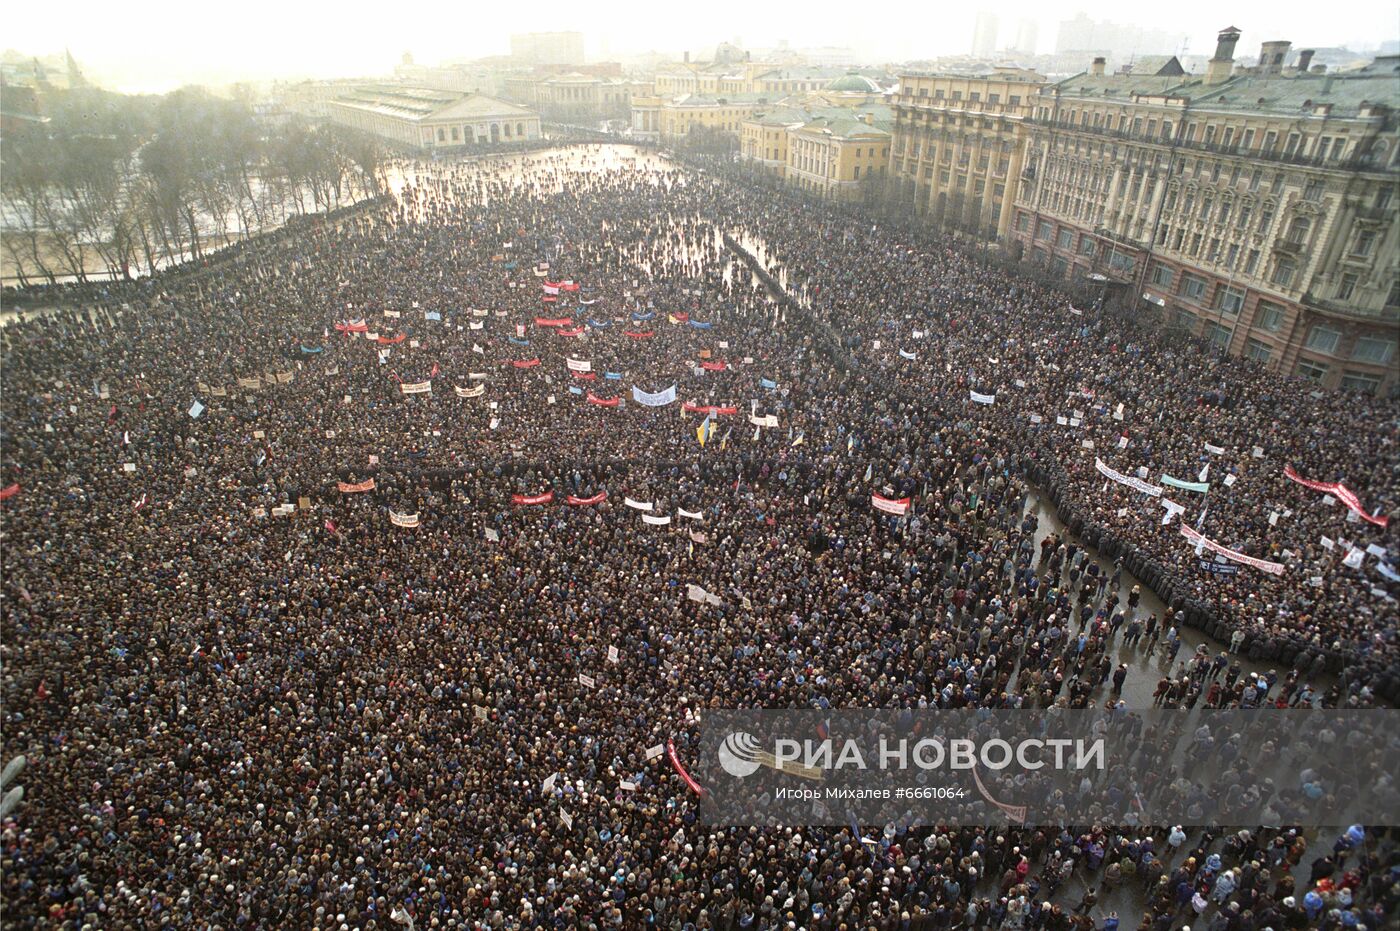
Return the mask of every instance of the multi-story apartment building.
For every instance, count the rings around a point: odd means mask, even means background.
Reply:
[[[1026,121],[1031,113],[1031,100],[1046,81],[1041,75],[1015,68],[996,68],[982,75],[902,74],[894,102],[892,176],[899,199],[943,225],[968,231],[987,239],[1003,238],[1009,231],[1013,214],[1014,189],[1026,148]]]
[[[1100,60],[1088,72],[1042,88],[1034,99],[1012,230],[1013,248],[1057,274],[1091,278],[1126,293],[1133,305],[1215,342],[1223,349],[1330,387],[1385,393],[1396,388],[1397,325],[1400,321],[1400,230],[1396,207],[1400,146],[1396,108],[1400,101],[1400,57],[1383,57],[1358,70],[1329,75],[1311,67],[1306,49],[1289,68],[1289,43],[1265,43],[1257,69],[1235,69],[1232,56],[1240,33],[1232,28],[1220,33],[1216,54],[1201,77],[1169,73],[1106,75]]]
[[[542,33],[517,34],[510,37],[511,57],[520,62],[533,65],[544,64],[581,65],[585,62],[583,33],[577,32],[550,32]]]

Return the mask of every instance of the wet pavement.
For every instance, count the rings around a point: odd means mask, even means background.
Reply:
[[[1151,708],[1154,691],[1160,678],[1190,659],[1199,645],[1205,645],[1212,657],[1224,650],[1228,652],[1228,644],[1187,626],[1181,626],[1178,632],[1183,643],[1174,663],[1169,663],[1163,630],[1154,654],[1147,651],[1145,637],[1134,647],[1124,646],[1122,631],[1112,642],[1110,657],[1115,667],[1120,663],[1127,663],[1129,670],[1122,695],[1130,708]],[[1035,513],[1040,522],[1035,537],[1038,552],[1039,543],[1051,533],[1058,533],[1062,540],[1073,540],[1083,548],[1083,542],[1070,533],[1054,512],[1053,504],[1044,495],[1032,494],[1026,513]],[[1140,580],[1124,569],[1122,587],[1124,593],[1141,584],[1141,599],[1137,611],[1137,616],[1145,618],[1153,614],[1160,620],[1166,616],[1167,606]],[[1241,653],[1230,657],[1240,663],[1241,674],[1277,672],[1280,683],[1290,670],[1252,661]],[[1088,552],[1100,569],[1112,573],[1114,564],[1090,547]],[[1111,689],[1111,680],[1093,695],[1100,705]],[[1312,682],[1315,688],[1327,689],[1334,681],[1331,677]]]

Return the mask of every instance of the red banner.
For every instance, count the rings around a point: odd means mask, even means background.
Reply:
[[[722,361],[705,361],[700,364],[702,368],[709,371],[721,371],[727,369],[727,364]]]
[[[357,484],[342,482],[337,483],[338,490],[343,493],[353,493],[366,492],[374,490],[376,486],[374,477]]]
[[[586,372],[572,371],[573,377],[584,380],[588,380],[591,381],[596,380],[597,376],[595,372]]]
[[[530,368],[540,365],[540,358],[534,358],[529,360],[513,360],[510,364],[517,368],[523,369]]]
[[[738,407],[722,406],[707,406],[697,405],[691,402],[685,402],[683,406],[684,411],[694,413],[701,413],[719,415],[723,414],[732,415],[738,413]]]
[[[578,284],[572,281],[563,281],[559,286],[561,290],[568,292],[576,292],[581,288]]]
[[[689,315],[685,312],[675,312],[670,315],[680,322],[689,322]]]
[[[531,496],[517,494],[512,496],[512,504],[525,506],[546,504],[552,502],[555,494],[551,491],[540,494]]]
[[[572,318],[548,318],[536,317],[534,322],[537,327],[548,328],[566,327],[572,324]]]
[[[559,282],[551,281],[545,278],[542,283],[542,287],[558,289],[566,282]]]
[[[392,338],[385,337],[381,335],[376,339],[379,344],[395,345],[394,344],[402,343],[407,338],[405,334],[402,333]]]
[[[16,495],[20,490],[20,485],[17,483],[13,483],[0,490],[0,501],[6,500]]]
[[[363,333],[368,332],[369,328],[367,324],[362,320],[352,321],[353,322],[335,324],[335,328],[339,331],[345,333]]]
[[[603,491],[589,498],[582,498],[572,495],[568,496],[566,500],[569,505],[576,506],[589,506],[601,503],[607,498],[607,492]]]
[[[700,785],[687,771],[678,758],[673,739],[668,739],[666,746],[668,758],[672,766],[690,789],[695,795],[703,796],[706,792]]]
[[[619,406],[620,402],[620,398],[604,399],[596,396],[590,391],[587,395],[587,401],[592,404],[606,407],[615,408]]]
[[[641,339],[652,338],[654,335],[654,331],[637,332],[633,331],[624,331],[624,334],[629,337],[636,339]]]
[[[557,302],[558,298],[552,295],[546,295],[542,297],[542,302],[547,303],[553,303]]]
[[[1284,470],[1285,476],[1291,480],[1310,489],[1334,495],[1362,519],[1386,529],[1389,522],[1389,516],[1374,516],[1365,511],[1356,494],[1341,483],[1330,483],[1304,479],[1290,466],[1286,466]]]
[[[576,327],[578,328],[568,329],[561,328],[556,330],[557,335],[564,337],[581,337],[585,331],[585,327]]]
[[[907,515],[910,505],[911,499],[907,497],[899,499],[889,499],[877,494],[872,494],[872,506],[884,512],[899,515]]]

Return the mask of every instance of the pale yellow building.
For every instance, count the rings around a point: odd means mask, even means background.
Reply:
[[[659,138],[664,143],[674,143],[683,139],[696,129],[702,129],[725,133],[738,138],[742,122],[757,109],[768,104],[768,99],[752,95],[735,95],[731,97],[713,97],[694,95],[684,95],[661,105],[659,112]]]
[[[754,113],[741,124],[740,143],[740,158],[764,171],[782,177],[786,176],[789,137],[792,131],[799,129],[812,118],[811,112],[800,108],[779,106]]]
[[[862,182],[870,183],[885,176],[889,164],[892,138],[888,121],[876,121],[872,114],[863,114],[863,118],[843,111],[838,115],[817,117],[789,132],[785,179],[791,184],[825,198],[854,199],[860,195]]]
[[[1289,43],[1267,43],[1258,69],[1237,69],[1232,62],[1239,31],[1227,29],[1204,76],[1163,73],[1106,75],[1100,61],[1087,72],[1043,88],[1033,102],[1025,170],[1018,191],[1012,237],[1025,256],[1054,274],[1102,281],[1149,314],[1215,342],[1223,350],[1326,386],[1383,394],[1396,386],[1397,329],[1400,324],[1400,215],[1396,208],[1397,172],[1400,168],[1400,56],[1385,56],[1358,70],[1333,75],[1313,71],[1307,50],[1289,68]]]
[[[998,68],[983,75],[903,74],[894,101],[895,114],[892,167],[895,197],[942,225],[969,232],[984,239],[1003,239],[1010,230],[1014,214],[1014,190],[1026,147],[1027,119],[1032,113],[1032,98],[1045,82],[1044,76],[1023,69]]]
[[[845,73],[836,69],[817,67],[794,67],[774,68],[764,70],[754,76],[752,90],[777,97],[825,90],[835,81],[841,80]],[[881,90],[876,83],[873,92],[878,94]],[[863,90],[867,85],[861,84]]]

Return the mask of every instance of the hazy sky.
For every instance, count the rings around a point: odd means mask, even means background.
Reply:
[[[852,47],[871,63],[968,52],[977,5],[935,6],[926,0],[890,0],[869,7],[831,0],[812,0],[794,5],[735,0],[713,0],[697,5],[609,0],[537,0],[520,4],[465,2],[372,3],[253,0],[216,6],[180,0],[135,0],[126,4],[77,0],[60,4],[10,4],[3,16],[0,44],[31,54],[45,54],[67,46],[94,76],[115,89],[161,91],[183,83],[386,74],[407,50],[421,63],[508,53],[512,32],[571,30],[583,31],[590,60],[652,50],[707,55],[717,42],[740,39],[745,47],[764,47],[785,39],[794,47],[829,45]],[[1333,8],[1274,0],[1188,0],[1138,7],[1104,0],[1066,0],[1052,4],[1031,0],[1000,0],[987,6],[1001,18],[1001,45],[1010,44],[1021,16],[1038,21],[1039,51],[1053,51],[1057,23],[1082,11],[1094,19],[1143,25],[1188,34],[1190,54],[1210,53],[1218,30],[1232,24],[1244,33],[1237,55],[1255,55],[1262,40],[1290,39],[1296,47],[1348,45],[1357,48],[1400,37],[1400,15],[1393,0],[1361,0]]]

